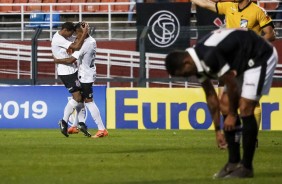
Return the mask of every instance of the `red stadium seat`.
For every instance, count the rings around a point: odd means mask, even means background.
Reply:
[[[119,12],[128,12],[129,10],[129,4],[127,5],[114,5],[114,11]],[[130,0],[117,0],[114,2],[130,2]]]
[[[50,12],[50,6],[48,5],[49,6],[44,5],[46,6],[42,6],[42,11],[45,12]],[[55,3],[58,1],[56,0],[43,0],[42,4],[43,3]],[[54,5],[52,10],[55,11],[55,7]]]
[[[71,3],[71,0],[58,0],[57,3],[66,3],[66,6],[56,6],[56,11],[63,12],[70,11],[71,9],[71,5],[70,7]]]
[[[84,11],[87,12],[96,12],[100,10],[99,5],[87,5],[84,7]],[[99,3],[101,1],[99,0],[88,0],[85,2],[90,3],[97,3],[95,2]]]
[[[41,8],[43,7],[39,6],[27,6],[26,11],[41,11]],[[42,0],[28,0],[28,3],[42,3]]]
[[[68,11],[73,12],[78,12],[79,10],[79,6],[77,5],[71,5],[70,10],[66,10]],[[84,3],[87,1],[85,0],[72,0],[72,3]],[[83,5],[82,7],[82,12],[83,10]]]
[[[100,5],[100,10],[98,11],[103,12],[108,12],[109,11],[108,6],[109,5]],[[111,2],[115,2],[115,0],[101,0],[101,3]],[[111,6],[111,10],[113,10],[114,6]]]
[[[21,12],[21,6],[13,6],[12,9],[12,11],[10,11],[11,13],[14,12]],[[23,3],[27,3],[29,1],[27,0],[14,0],[13,4],[14,3],[19,3],[19,4]],[[27,8],[27,7],[26,5],[24,8],[24,12]]]
[[[7,12],[12,11],[12,6],[1,6],[0,8],[0,12]],[[13,0],[0,0],[0,4],[4,4],[13,3]]]

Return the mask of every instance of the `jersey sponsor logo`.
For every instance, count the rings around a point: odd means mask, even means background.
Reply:
[[[243,28],[247,28],[248,24],[248,20],[244,19],[241,19],[240,23],[240,27]]]
[[[147,26],[151,27],[151,31],[148,35],[148,37],[151,43],[156,46],[162,48],[167,47],[173,44],[177,39],[180,32],[180,24],[178,19],[172,12],[164,10],[161,10],[152,15],[149,20],[147,24]]]

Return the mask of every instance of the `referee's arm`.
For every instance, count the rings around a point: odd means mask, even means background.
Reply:
[[[198,6],[199,6],[206,9],[210,10],[214,12],[217,12],[216,7],[216,3],[210,0],[191,0],[191,2],[192,2]]]

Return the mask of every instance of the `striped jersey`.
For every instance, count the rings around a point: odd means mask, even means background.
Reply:
[[[235,70],[238,76],[243,73],[247,70],[253,68],[261,66],[262,67],[266,67],[267,62],[268,58],[272,55],[273,51],[273,46],[262,38],[252,31],[247,29],[242,29],[222,29],[216,30],[210,33],[204,37],[200,40],[198,42],[194,48],[188,48],[187,50],[190,55],[194,61],[196,65],[198,72],[197,76],[200,82],[202,82],[209,78],[217,79],[230,70]]]

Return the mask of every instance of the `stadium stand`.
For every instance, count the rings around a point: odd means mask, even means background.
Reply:
[[[30,23],[26,25],[26,27],[31,28],[40,28],[38,27],[45,28],[50,28],[51,20],[51,18],[50,13],[45,13],[41,11],[36,11],[30,14],[30,19],[29,21]],[[60,14],[57,12],[53,12],[52,17],[52,28],[55,28],[59,26],[60,18]]]
[[[42,11],[45,12],[50,12],[50,6],[48,5],[49,6],[45,5],[43,6],[42,7]],[[43,0],[42,4],[43,3],[55,3],[58,1],[56,0]],[[54,9],[53,10],[54,12]]]
[[[17,13],[21,12],[21,6],[12,6],[12,11],[8,11],[11,13]],[[14,0],[13,3],[16,3],[23,4],[28,2],[28,0]],[[25,10],[26,10],[25,6],[24,9]]]
[[[12,7],[10,6],[1,6],[0,8],[0,12],[6,13],[12,11]],[[0,0],[0,3],[3,5],[9,3],[13,3],[13,0]]]
[[[87,12],[96,12],[100,10],[100,6],[98,5],[85,5],[84,7],[84,11]],[[87,3],[100,3],[100,0],[86,0]]]
[[[70,10],[68,10],[66,11],[73,12],[78,12],[79,10],[79,5],[71,5]],[[85,0],[72,0],[72,3],[84,3],[87,1]],[[82,5],[82,10],[84,10],[83,7]]]
[[[139,52],[135,52],[136,29],[134,23],[131,27],[127,26],[119,26],[127,23],[127,17],[128,11],[117,11],[115,1],[87,0],[81,5],[84,7],[81,11],[77,9],[71,12],[71,4],[70,0],[58,0],[58,3],[65,3],[66,6],[50,5],[45,4],[55,2],[57,0],[43,0],[41,5],[41,11],[40,15],[44,15],[43,19],[38,17],[31,17],[30,23],[28,20],[29,13],[33,14],[33,12],[24,12],[26,17],[19,13],[9,17],[9,13],[4,12],[0,13],[5,18],[2,24],[7,24],[0,30],[1,34],[0,59],[0,75],[2,78],[14,78],[16,75],[18,79],[30,78],[31,74],[30,61],[30,38],[34,33],[33,29],[26,29],[25,26],[21,27],[15,27],[23,21],[23,25],[29,24],[31,28],[38,26],[46,28],[42,32],[42,37],[40,37],[39,45],[45,44],[43,52],[41,46],[39,46],[38,60],[39,68],[39,75],[51,79],[56,78],[55,66],[52,62],[49,43],[52,36],[59,28],[51,29],[66,21],[77,22],[83,20],[89,22],[91,26],[95,26],[96,31],[94,35],[98,43],[97,58],[99,73],[98,77],[106,81],[106,78],[113,79],[120,76],[126,80],[133,77],[138,77],[139,61]],[[161,63],[163,59],[164,55],[147,55],[148,63],[147,77],[157,77],[165,75],[165,71]],[[4,35],[13,35],[18,34],[22,36],[13,40],[10,42],[16,45],[10,45],[6,43],[9,37]],[[191,32],[191,43],[197,39],[197,27],[193,27],[194,28]],[[280,66],[276,72],[276,79],[282,79],[282,65],[278,65]],[[24,50],[23,53],[17,50],[24,41],[27,45],[28,51]],[[50,6],[53,7],[52,25],[50,28],[50,16],[49,14]],[[20,12],[20,6],[10,5],[14,11]],[[282,48],[282,42],[278,39],[275,43],[276,47]],[[4,6],[1,6],[4,2],[10,3],[7,0],[0,0],[0,8],[2,10]],[[107,12],[108,8],[107,2],[111,3],[111,13]],[[25,0],[14,0],[14,3],[22,2]],[[23,66],[29,67],[29,70],[23,70]],[[113,82],[108,82],[107,85],[112,86]],[[134,86],[135,82],[130,82],[130,86]],[[130,43],[124,50],[125,43]],[[187,84],[182,83],[178,85],[191,85],[191,83]],[[103,10],[99,10],[104,6],[107,11]],[[10,27],[6,29],[6,25],[13,25]],[[7,49],[11,49],[14,47],[8,54]],[[88,5],[84,3],[98,3]],[[62,11],[56,13],[57,9]],[[123,81],[118,83],[124,85]],[[184,0],[174,0],[179,2]],[[9,68],[12,64],[14,68]],[[28,3],[23,6],[27,7]],[[125,0],[121,2],[129,2]],[[102,1],[103,5],[99,4]],[[171,82],[169,85],[173,85]],[[21,53],[26,55],[21,55]],[[148,83],[147,85],[152,85]]]
[[[43,7],[39,6],[27,6],[26,9],[26,11],[30,12],[37,11],[41,11],[41,8]],[[42,3],[42,0],[28,0],[28,3]]]
[[[31,28],[36,28],[40,27],[40,25],[44,22],[45,18],[45,15],[41,13],[43,12],[39,11],[38,12],[34,12],[31,14],[30,15],[30,21],[29,19],[30,23],[27,25],[26,26],[26,27]]]
[[[59,26],[60,18],[60,14],[58,12],[54,12],[56,13],[52,14],[52,28],[56,28]],[[44,19],[44,23],[40,24],[40,27],[43,28],[50,28],[51,21],[50,17],[51,18],[50,14],[48,12],[46,15],[45,13]]]
[[[108,12],[109,10],[109,6],[107,5],[100,5],[100,7],[99,11],[102,12]],[[111,3],[115,2],[115,0],[101,0],[101,3]],[[111,11],[113,8],[114,7],[111,7]]]
[[[56,11],[61,12],[66,12],[71,10],[71,0],[58,0],[57,3],[64,3],[67,5],[56,6]]]
[[[126,5],[114,5],[114,11],[119,12],[128,12],[129,10],[129,5],[128,4]],[[114,2],[130,2],[130,0],[117,0]]]

